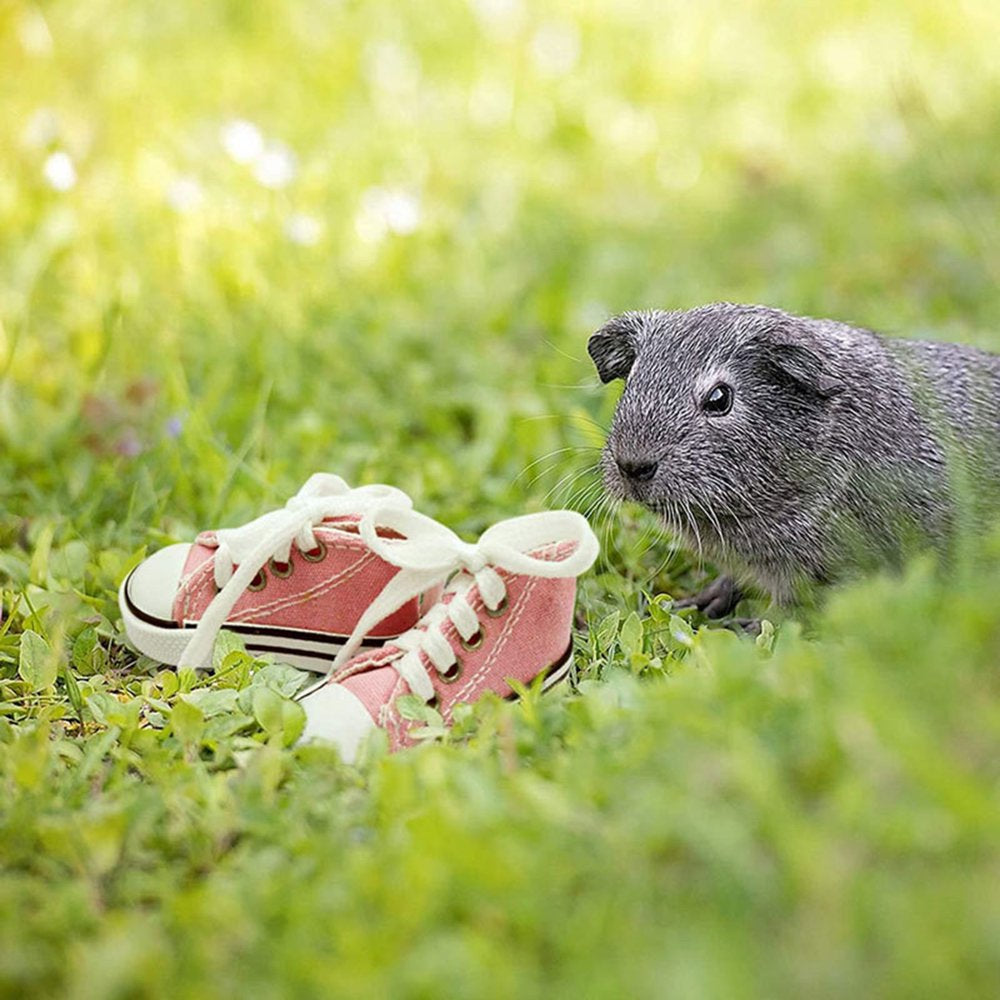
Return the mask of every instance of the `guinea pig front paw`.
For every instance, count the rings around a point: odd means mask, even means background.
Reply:
[[[694,607],[707,617],[714,619],[720,619],[731,615],[743,597],[743,593],[733,578],[727,575],[721,575],[705,588],[694,596],[677,601],[674,607],[681,608]]]

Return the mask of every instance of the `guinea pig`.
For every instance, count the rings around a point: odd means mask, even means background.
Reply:
[[[712,560],[726,575],[692,601],[714,618],[731,613],[747,584],[761,588],[780,603],[793,603],[807,587],[873,567],[898,566],[909,552],[926,542],[946,549],[959,526],[982,528],[1000,511],[1000,356],[956,344],[888,338],[837,321],[796,316],[765,306],[718,303],[683,311],[627,312],[610,320],[589,338],[588,350],[602,381],[625,380],[602,457],[605,487],[614,496],[642,504],[660,516],[669,530]]]

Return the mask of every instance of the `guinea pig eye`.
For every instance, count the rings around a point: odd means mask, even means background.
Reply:
[[[733,390],[727,383],[718,383],[702,398],[702,407],[705,412],[714,416],[719,416],[727,414],[732,409],[734,394]]]

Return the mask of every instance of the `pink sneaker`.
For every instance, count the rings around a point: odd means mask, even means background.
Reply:
[[[398,567],[379,557],[359,534],[359,517],[370,509],[408,510],[413,504],[406,494],[389,486],[375,485],[352,489],[338,476],[316,473],[286,505],[238,528],[203,532],[193,544],[168,545],[137,566],[122,583],[118,596],[126,633],[137,649],[160,662],[201,667],[209,662],[216,635],[222,626],[243,636],[249,651],[276,654],[283,661],[325,673],[364,612],[398,572]],[[378,645],[415,625],[425,601],[428,607],[439,597],[443,576],[412,594],[378,619],[367,618],[359,640],[362,645]]]
[[[489,528],[475,545],[467,544],[442,525],[412,510],[382,508],[366,514],[360,522],[361,537],[380,557],[401,569],[361,619],[334,663],[330,676],[299,696],[308,720],[301,740],[323,739],[335,743],[346,762],[353,762],[362,739],[377,726],[387,730],[393,751],[413,743],[395,703],[400,695],[412,693],[436,707],[448,724],[455,704],[473,701],[489,690],[506,697],[512,693],[508,678],[527,683],[544,673],[546,687],[565,676],[572,663],[571,629],[577,577],[591,566],[598,552],[598,542],[584,517],[572,511],[552,511],[512,518]],[[355,653],[361,637],[371,624],[427,588],[429,583],[459,569],[440,600],[413,629],[375,650]]]

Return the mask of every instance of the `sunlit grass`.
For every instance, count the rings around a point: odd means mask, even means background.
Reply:
[[[594,467],[615,392],[599,385],[584,351],[588,333],[618,309],[749,299],[901,332],[1000,346],[998,16],[991,2],[527,4],[512,0],[406,5],[383,3],[14,3],[0,9],[0,291],[0,993],[15,995],[158,995],[839,996],[989,995],[997,979],[997,803],[996,552],[942,579],[923,567],[839,597],[804,637],[792,621],[752,642],[675,615],[663,595],[690,590],[704,572],[642,513],[605,504]],[[499,518],[558,504],[586,510],[603,542],[602,560],[582,585],[574,689],[516,706],[485,701],[461,721],[447,744],[345,768],[323,749],[290,750],[289,675],[225,648],[205,678],[138,661],[122,641],[114,593],[125,571],[148,551],[208,526],[239,523],[277,504],[316,469],[405,488],[423,510],[471,537]]]

